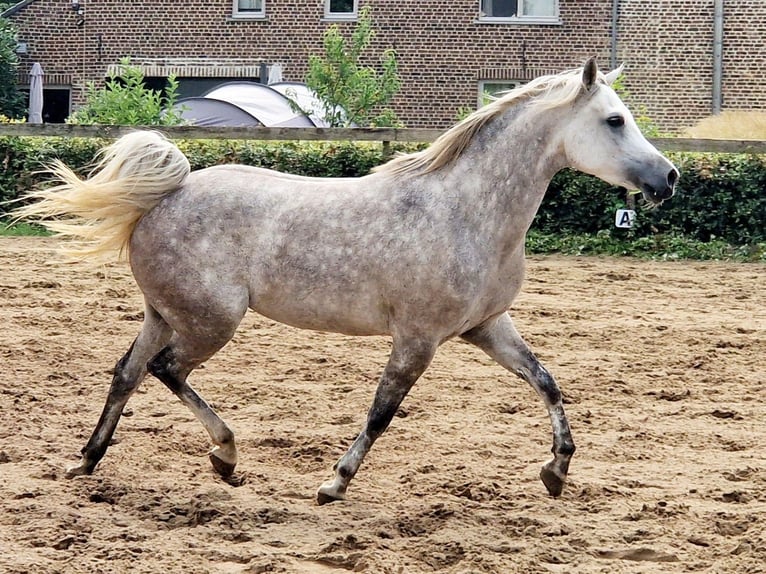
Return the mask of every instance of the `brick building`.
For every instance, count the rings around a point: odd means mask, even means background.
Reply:
[[[25,0],[3,12],[19,29],[20,83],[25,86],[33,62],[39,62],[45,71],[47,121],[62,121],[71,107],[81,104],[87,81],[99,82],[127,55],[155,82],[174,72],[181,80],[182,95],[199,95],[214,84],[237,78],[258,80],[270,64],[280,63],[285,80],[302,81],[309,53],[320,53],[323,32],[333,23],[350,32],[360,5],[370,5],[377,34],[373,49],[396,48],[403,87],[392,106],[409,127],[446,127],[453,123],[461,107],[476,107],[482,89],[493,90],[581,64],[589,55],[597,55],[604,68],[615,62],[625,62],[626,86],[633,98],[662,129],[674,132],[719,109],[766,109],[766,93],[761,76],[766,66],[766,2],[762,0],[527,0],[401,0],[397,2],[373,0],[211,0],[170,4],[150,0],[136,4],[109,0]]]

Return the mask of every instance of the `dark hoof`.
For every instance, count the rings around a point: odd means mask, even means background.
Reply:
[[[322,505],[328,504],[339,500],[343,500],[343,498],[340,498],[326,494],[318,490],[316,497],[317,504],[321,506]]]
[[[540,473],[540,478],[551,496],[558,499],[562,493],[565,482],[561,477],[546,465],[542,469]]]
[[[240,487],[249,482],[249,478],[248,474],[244,472],[235,473],[228,477],[224,477],[221,479],[228,484],[233,487]]]
[[[74,478],[78,476],[82,476],[91,475],[95,469],[95,465],[92,465],[82,462],[79,465],[67,467],[64,476],[68,479]]]
[[[338,488],[334,486],[334,482],[330,481],[322,484],[318,490],[316,495],[317,505],[324,505],[336,501],[345,499],[345,495],[346,487]]]
[[[209,453],[209,458],[214,469],[222,478],[226,480],[230,479],[235,469],[236,465],[226,462],[219,458],[213,453]]]

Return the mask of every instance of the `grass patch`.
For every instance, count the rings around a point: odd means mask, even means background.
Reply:
[[[52,235],[49,231],[42,226],[23,222],[8,224],[0,219],[0,236],[48,236]]]
[[[559,234],[555,235],[542,233],[531,229],[527,236],[526,248],[528,253],[544,254],[555,253],[570,255],[599,255],[626,256],[662,260],[711,260],[753,262],[766,262],[766,243],[758,243],[751,245],[736,246],[719,239],[704,242],[679,235],[665,234],[633,238],[627,233],[623,236],[617,236],[610,231],[601,231],[594,235],[577,234],[567,235]]]

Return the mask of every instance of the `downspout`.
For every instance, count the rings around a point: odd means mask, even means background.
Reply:
[[[618,44],[618,33],[619,11],[619,0],[612,0],[611,15],[610,60],[610,69],[615,70],[618,66],[617,58]],[[635,210],[635,195],[626,191],[625,198],[627,209],[631,210]]]
[[[617,68],[617,53],[618,33],[617,29],[619,12],[619,0],[612,0],[611,28],[610,49],[610,69],[613,70]]]
[[[720,114],[722,107],[722,78],[723,56],[723,27],[724,15],[723,0],[714,0],[714,28],[713,51],[712,107],[712,113],[715,115]]]

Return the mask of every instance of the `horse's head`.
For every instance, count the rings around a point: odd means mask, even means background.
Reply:
[[[596,176],[611,184],[641,191],[645,199],[656,204],[672,196],[679,173],[675,166],[656,149],[641,133],[631,113],[610,86],[621,72],[621,68],[605,74],[599,73],[595,59],[590,59],[583,68],[581,92],[572,104],[573,118],[562,135],[565,153],[571,166],[579,170]]]

